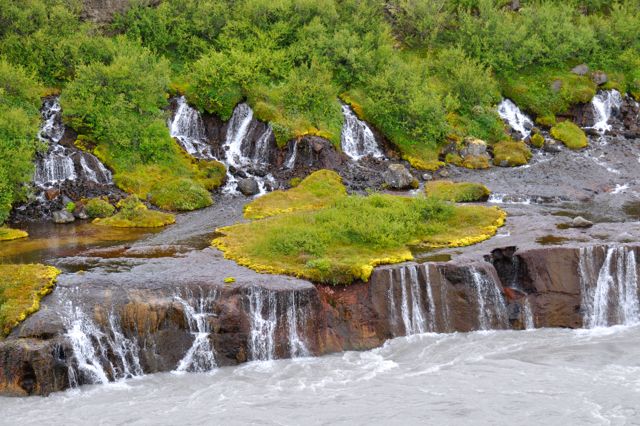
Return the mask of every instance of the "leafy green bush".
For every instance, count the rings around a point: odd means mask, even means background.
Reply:
[[[106,218],[114,214],[115,209],[110,203],[104,200],[99,198],[95,198],[88,201],[87,206],[86,206],[89,217],[94,218]]]
[[[152,189],[151,200],[154,204],[163,209],[173,211],[184,211],[197,209],[209,206],[213,204],[210,193],[199,184],[189,179],[178,179],[166,182],[161,182]]]

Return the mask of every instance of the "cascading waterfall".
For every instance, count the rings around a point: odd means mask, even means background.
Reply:
[[[626,246],[615,246],[606,248],[590,247],[580,249],[579,271],[582,288],[582,300],[583,320],[585,328],[603,327],[620,324],[629,325],[640,322],[640,304],[638,292],[638,284],[637,265],[635,252]],[[607,250],[602,265],[598,266],[599,251]]]
[[[201,296],[194,299],[192,293],[188,292],[187,300],[195,300],[195,303],[191,304],[178,295],[174,296],[175,301],[181,305],[183,309],[185,319],[194,338],[192,345],[185,355],[180,361],[177,366],[175,372],[205,372],[217,368],[217,364],[215,358],[215,350],[211,341],[210,336],[212,332],[210,325],[207,319],[213,315],[215,302],[219,297],[219,293],[215,291],[207,297]]]
[[[104,331],[94,323],[79,307],[74,307],[69,301],[68,310],[68,316],[64,319],[67,323],[67,331],[65,335],[72,348],[73,354],[68,371],[70,386],[77,387],[82,384],[103,384],[110,381],[119,380],[142,375],[143,373],[139,360],[139,350],[137,342],[125,337],[119,323],[113,314],[108,314],[106,327]]]
[[[528,116],[523,113],[515,103],[508,99],[504,99],[497,105],[497,111],[501,118],[509,124],[511,128],[517,131],[521,134],[523,139],[529,136],[534,125],[533,121]]]
[[[623,99],[619,91],[615,90],[605,90],[597,93],[594,97],[591,102],[594,112],[594,119],[595,123],[592,128],[602,135],[607,131],[611,129],[611,126],[608,122],[611,117],[617,115],[623,102]]]
[[[280,299],[278,292],[254,286],[248,291],[249,311],[251,326],[250,342],[251,359],[263,361],[277,359],[276,346],[278,345],[276,331],[285,331],[288,353],[292,358],[310,355],[301,333],[308,316],[306,310],[302,309],[298,301],[298,295],[292,289],[288,297]],[[281,315],[286,312],[286,317]]]
[[[412,265],[399,269],[401,298],[399,312],[394,297],[394,290],[393,271],[389,270],[389,308],[392,330],[397,330],[397,318],[401,317],[404,328],[404,335],[418,334],[428,332],[437,332],[436,317],[437,312],[430,278],[429,265]],[[449,306],[443,306],[442,313],[445,331],[450,330],[449,311]],[[418,275],[420,267],[424,269],[425,285],[423,291]],[[442,301],[446,304],[448,300],[446,290],[442,287]],[[423,301],[422,293],[427,299]]]
[[[297,155],[297,148],[298,142],[296,139],[294,142],[292,153],[289,158],[285,163],[285,167],[288,169],[292,169],[295,165],[295,163]]]
[[[49,144],[49,148],[46,154],[40,159],[36,161],[36,168],[34,176],[34,183],[41,188],[47,188],[68,180],[83,179],[87,181],[102,184],[112,184],[112,175],[96,157],[89,153],[73,148],[67,148],[59,143],[64,134],[65,128],[61,118],[61,108],[57,98],[45,99],[42,111],[43,125],[38,136],[40,140]]]
[[[525,327],[526,330],[530,330],[535,329],[535,323],[534,319],[530,302],[528,298],[524,300],[523,307],[523,311]]]
[[[348,105],[344,104],[342,106],[343,115],[345,118],[345,123],[342,130],[341,137],[341,147],[344,153],[356,161],[364,157],[369,156],[379,158],[384,157],[378,146],[378,144],[371,130],[368,125],[357,117]]]
[[[507,323],[505,302],[501,293],[495,281],[484,277],[477,269],[473,268],[471,270],[472,280],[477,293],[478,311],[478,319],[481,330],[488,330],[492,328],[492,323],[495,318],[498,322],[501,327],[506,328]]]
[[[177,101],[178,107],[172,119],[170,118],[167,123],[172,138],[176,139],[189,155],[199,158],[209,160],[214,159],[209,145],[205,142],[205,130],[204,123],[200,114],[197,110],[189,106],[184,96],[180,96]]]

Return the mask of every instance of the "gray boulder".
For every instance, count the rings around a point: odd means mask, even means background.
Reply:
[[[487,143],[483,140],[472,137],[468,137],[463,140],[464,148],[460,150],[459,155],[463,158],[469,155],[476,157],[488,156],[487,151]]]
[[[257,182],[253,179],[240,179],[237,184],[237,188],[243,195],[248,196],[254,195],[259,193],[259,187]]]
[[[543,150],[547,152],[554,153],[558,153],[561,149],[561,144],[557,142],[554,140],[546,140],[543,145]]]
[[[562,87],[562,82],[560,79],[556,79],[551,85],[551,89],[556,92],[560,91]]]
[[[573,68],[573,69],[569,72],[580,76],[584,76],[590,72],[590,68],[583,63]]]
[[[605,84],[608,80],[608,78],[604,72],[600,71],[595,71],[591,77],[591,79],[596,85],[600,85]]]
[[[404,165],[400,164],[393,164],[389,166],[387,171],[383,173],[383,178],[387,186],[388,187],[394,189],[406,189],[411,188],[416,186],[417,181],[405,167]]]
[[[73,222],[75,219],[73,215],[70,211],[66,209],[62,209],[53,213],[53,222],[61,224]]]
[[[79,203],[75,207],[72,213],[75,218],[78,219],[85,220],[89,218],[88,212],[83,204]]]
[[[595,224],[591,221],[587,220],[580,216],[576,216],[571,223],[572,228],[573,227],[589,227],[594,225]]]

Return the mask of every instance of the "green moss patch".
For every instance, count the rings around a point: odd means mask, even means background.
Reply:
[[[167,182],[162,182],[155,186],[151,194],[151,201],[157,206],[163,209],[173,211],[183,211],[192,210],[209,206],[213,204],[211,194],[201,185],[189,179],[177,179]]]
[[[151,228],[164,226],[175,222],[175,217],[171,214],[154,211],[149,211],[145,205],[134,195],[122,200],[118,203],[119,212],[114,216],[103,219],[97,219],[93,222],[100,225],[124,228]]]
[[[490,168],[491,166],[487,157],[481,156],[477,156],[467,155],[463,161],[462,166],[473,169],[483,169]]]
[[[94,218],[105,218],[110,216],[114,214],[115,209],[110,203],[103,199],[99,198],[95,198],[87,202],[86,207],[89,217]]]
[[[27,265],[0,265],[0,337],[5,338],[18,323],[23,321],[31,314],[39,310],[39,303],[42,297],[50,293],[55,285],[55,279],[61,271],[53,267],[35,264]]]
[[[13,240],[21,238],[24,238],[28,236],[27,232],[21,230],[13,229],[6,227],[0,227],[0,241],[6,241]]]
[[[588,144],[588,140],[584,132],[576,125],[569,121],[564,121],[551,129],[551,136],[563,142],[568,147],[572,149],[577,149],[586,147]]]
[[[225,252],[224,256],[261,273],[287,274],[327,283],[349,283],[356,279],[367,281],[374,267],[380,264],[393,264],[413,259],[408,246],[414,244],[423,244],[436,247],[468,245],[489,238],[504,221],[504,213],[498,209],[478,206],[455,206],[435,198],[421,197],[414,198],[394,196],[386,194],[374,194],[367,197],[354,195],[341,198],[323,209],[290,212],[266,219],[219,229],[223,236],[213,241],[213,245]]]
[[[490,192],[486,186],[474,183],[456,183],[449,181],[434,181],[432,182],[425,183],[425,192],[427,197],[456,202],[463,202],[484,201],[488,199]]]
[[[530,151],[522,141],[518,142],[510,141],[504,141],[494,145],[494,165],[500,165],[504,162],[508,162],[508,165],[512,167],[527,164],[532,155]]]
[[[275,191],[265,195],[246,205],[244,209],[244,217],[248,219],[260,219],[297,210],[305,210],[318,209],[324,207],[337,200],[346,197],[346,187],[342,184],[342,180],[338,174],[334,172],[326,170],[320,170],[312,174],[306,178],[296,187],[287,191]]]
[[[539,134],[534,134],[531,138],[531,145],[535,146],[533,147],[542,148],[543,146],[545,141],[543,137]]]

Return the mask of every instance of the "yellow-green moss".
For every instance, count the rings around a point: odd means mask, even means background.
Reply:
[[[538,148],[542,148],[544,144],[545,141],[543,137],[539,134],[534,134],[531,138],[531,144],[536,147]]]
[[[301,181],[302,180],[298,177],[294,178],[289,181],[289,184],[291,187],[295,187],[299,185]]]
[[[317,209],[323,207],[336,200],[346,196],[346,187],[342,184],[342,180],[338,174],[334,172],[326,170],[321,170],[312,174],[306,178],[296,187],[285,192],[281,190],[272,192],[263,196],[248,204],[244,208],[244,217],[248,219],[259,219],[268,217],[297,210],[304,210]]]
[[[489,189],[484,185],[473,183],[456,183],[449,181],[433,181],[424,184],[426,196],[448,201],[463,202],[483,201],[489,198],[490,193]]]
[[[446,163],[451,163],[457,165],[462,165],[463,161],[464,161],[459,155],[450,153],[446,155],[445,160]]]
[[[463,161],[462,166],[472,169],[483,169],[490,168],[491,166],[487,157],[479,156],[467,155]]]
[[[576,125],[569,121],[564,121],[551,129],[551,136],[563,142],[568,147],[572,149],[577,149],[586,147],[588,144],[588,140],[584,132]]]
[[[36,264],[28,265],[0,265],[0,337],[5,338],[19,322],[23,321],[31,314],[39,310],[39,305],[41,298],[50,293],[55,285],[55,279],[61,271],[53,267]]]
[[[13,240],[21,238],[24,238],[28,236],[27,232],[21,230],[13,229],[6,227],[0,227],[0,241],[6,241]]]
[[[105,218],[110,216],[114,213],[115,209],[108,201],[100,198],[96,198],[91,200],[86,203],[86,207],[89,217],[94,218]]]
[[[522,141],[518,142],[510,141],[503,141],[494,145],[494,165],[499,165],[506,160],[511,167],[527,164],[532,155],[530,151]]]
[[[151,202],[162,209],[173,211],[188,211],[205,207],[212,205],[213,201],[209,192],[200,184],[188,179],[176,179],[174,180],[161,182],[154,186],[151,195]]]
[[[152,228],[159,227],[171,224],[175,222],[175,217],[171,214],[147,210],[147,208],[135,195],[131,195],[124,200],[120,201],[117,206],[120,210],[116,215],[103,219],[97,219],[93,222],[98,225],[109,226],[121,228]]]

